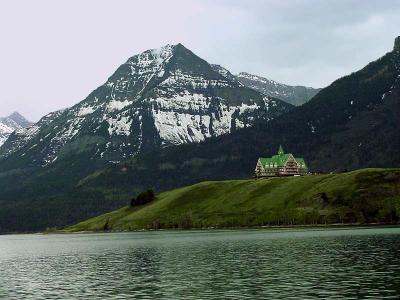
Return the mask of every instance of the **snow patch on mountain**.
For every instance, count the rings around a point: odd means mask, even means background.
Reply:
[[[148,100],[152,103],[155,103],[158,108],[163,109],[168,109],[177,110],[181,109],[193,111],[198,111],[210,108],[209,107],[209,101],[211,100],[204,95],[205,94],[191,93],[189,91],[185,91],[180,94],[175,94],[170,98],[162,97],[158,97],[154,99]]]
[[[133,58],[137,58],[136,62],[135,59],[130,59],[129,61],[132,65],[134,64],[139,67],[142,68],[146,68],[150,66],[154,66],[155,68],[160,67],[163,63],[171,58],[173,53],[174,45],[172,45],[166,44],[168,45],[155,49],[151,49],[144,52],[138,55],[133,57]],[[145,74],[144,70],[141,74]]]
[[[80,117],[90,114],[91,114],[96,110],[92,107],[88,106],[89,107],[81,107],[79,111],[78,111],[76,115]]]
[[[118,115],[115,119],[113,118],[108,119],[107,121],[109,125],[108,130],[108,134],[109,132],[110,136],[115,135],[124,135],[129,136],[130,134],[130,130],[132,122],[132,119],[129,118],[131,117]]]
[[[263,109],[258,103],[248,104],[243,104],[236,106],[227,106],[221,102],[212,112],[209,99],[203,95],[199,94],[191,95],[176,96],[169,107],[169,102],[163,99],[158,98],[154,101],[159,104],[158,109],[151,111],[155,121],[155,126],[164,145],[169,144],[179,145],[183,143],[200,142],[212,136],[217,136],[229,133],[235,129],[251,126],[254,119],[252,115],[255,111]],[[277,105],[276,101],[264,96],[264,107],[268,112],[269,106],[276,107]],[[240,117],[248,116],[244,120]],[[168,110],[165,110],[166,106],[168,106]]]
[[[181,113],[169,111],[153,111],[153,115],[156,127],[160,137],[165,145],[167,143],[177,145],[192,142],[198,142],[203,141],[206,137],[210,137],[211,135],[208,129],[210,122],[210,116],[193,115],[186,113]]]
[[[131,104],[131,101],[127,100],[123,101],[119,101],[113,100],[112,101],[111,100],[107,106],[107,111],[109,111],[109,112],[121,110],[127,106]]]
[[[222,79],[216,80],[218,79],[207,79],[200,75],[187,74],[181,70],[177,70],[169,73],[170,76],[163,81],[160,85],[166,87],[179,85],[183,86],[187,86],[193,88],[193,89],[200,88],[217,87],[215,86],[222,87],[228,87],[233,85],[226,80]]]
[[[6,141],[8,137],[14,130],[15,129],[2,123],[0,123],[0,147]]]

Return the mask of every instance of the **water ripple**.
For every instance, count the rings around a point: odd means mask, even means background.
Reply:
[[[400,228],[375,229],[325,230],[312,231],[292,230],[279,230],[154,232],[118,234],[66,235],[13,235],[0,237],[0,297],[10,299],[105,299],[300,299],[398,299],[400,295]]]

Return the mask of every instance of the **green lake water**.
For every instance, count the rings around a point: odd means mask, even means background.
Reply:
[[[355,229],[339,229],[303,230],[297,229],[210,231],[167,231],[99,234],[44,235],[0,235],[0,298],[11,299],[302,299],[400,299],[400,228],[359,228]]]

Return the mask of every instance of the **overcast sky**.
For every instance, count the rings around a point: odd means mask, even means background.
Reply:
[[[181,43],[208,62],[221,64],[234,73],[244,71],[264,76],[282,83],[322,87],[378,58],[392,49],[395,36],[400,35],[400,0],[359,1],[295,0],[280,1],[234,0],[162,0],[158,1],[90,0],[0,0],[0,117],[17,111],[34,121],[51,111],[70,106],[82,100],[94,89],[105,82],[118,66],[135,54],[150,48],[157,48],[168,43]]]

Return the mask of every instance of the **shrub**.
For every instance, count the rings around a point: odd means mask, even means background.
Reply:
[[[136,206],[135,205],[136,198],[134,197],[133,196],[130,200],[130,207]]]
[[[109,226],[109,219],[108,217],[104,225],[103,226],[103,231],[108,231],[110,229]]]
[[[155,199],[155,194],[153,190],[149,189],[149,190],[143,192],[139,194],[136,198],[132,198],[130,202],[130,205],[131,207],[141,205],[147,204]]]

